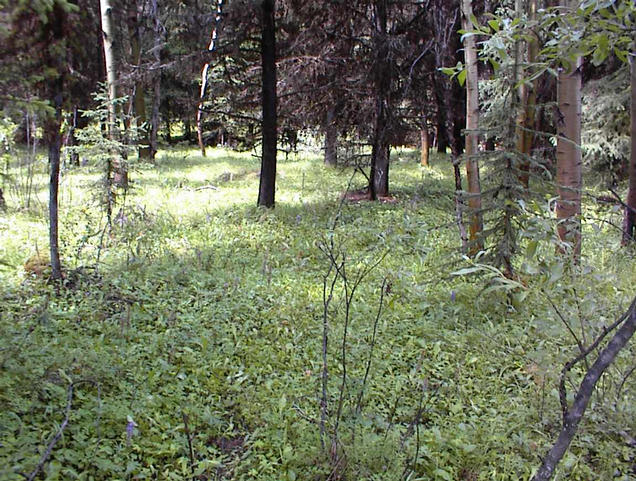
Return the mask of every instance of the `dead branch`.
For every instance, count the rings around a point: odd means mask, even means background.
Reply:
[[[563,426],[558,438],[544,459],[541,466],[531,481],[549,481],[552,477],[557,466],[567,450],[576,433],[579,424],[584,414],[596,384],[604,372],[613,362],[622,349],[626,346],[636,330],[636,299],[635,297],[626,313],[622,315],[614,326],[620,327],[600,354],[594,363],[587,371],[580,385],[571,408],[565,412]],[[589,349],[588,353],[597,346],[611,329],[604,331]],[[577,359],[581,358],[585,354],[580,354]],[[571,366],[575,363],[567,363]]]

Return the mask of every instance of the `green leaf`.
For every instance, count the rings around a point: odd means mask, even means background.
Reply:
[[[467,70],[463,68],[462,72],[461,70],[457,76],[457,79],[461,87],[462,86],[465,84],[467,74]]]

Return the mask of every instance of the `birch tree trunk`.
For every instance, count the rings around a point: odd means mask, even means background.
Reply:
[[[270,208],[274,207],[275,197],[276,164],[277,148],[277,96],[275,18],[275,0],[262,0],[261,5],[262,30],[261,49],[262,71],[262,149],[261,170],[257,205]]]
[[[470,254],[475,254],[483,249],[483,241],[481,235],[483,228],[483,222],[481,210],[481,193],[479,167],[477,158],[479,139],[479,104],[477,55],[474,35],[465,35],[464,40],[464,50],[466,69],[466,86],[467,94],[465,147],[468,201],[470,219],[469,228]],[[472,24],[470,19],[473,14],[471,0],[462,0],[462,29],[467,30],[473,30]]]
[[[571,245],[574,260],[578,261],[581,250],[581,225],[579,217],[581,213],[582,164],[581,147],[581,90],[582,82],[581,73],[582,59],[579,57],[559,72],[557,83],[557,101],[559,114],[557,125],[557,189],[558,199],[556,205],[556,216],[558,220],[558,232],[560,240]],[[570,8],[573,4],[573,0],[561,0],[561,5]]]
[[[114,42],[113,7],[110,0],[100,0],[100,7],[102,30],[102,37],[106,71],[106,77],[109,101],[108,108],[108,135],[111,141],[118,141],[117,122],[117,110],[115,101],[117,98],[117,73],[116,56]],[[127,171],[118,152],[113,152],[107,174],[109,179],[111,178],[111,171],[114,185],[126,188],[128,183]]]
[[[203,117],[203,105],[206,93],[208,74],[210,66],[210,62],[206,62],[202,68],[201,79],[201,84],[199,98],[199,102],[197,106],[197,116],[196,118],[197,134],[199,146],[202,156],[205,157],[206,153],[203,136],[203,127],[202,123]],[[216,43],[218,35],[218,26],[221,19],[223,0],[217,0],[217,7],[214,25],[210,35],[210,40],[208,46],[208,52],[213,52],[216,48]]]

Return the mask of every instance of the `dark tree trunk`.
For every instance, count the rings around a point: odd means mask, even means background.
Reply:
[[[61,130],[61,116],[63,83],[61,78],[56,81],[58,88],[54,100],[55,112],[55,116],[47,121],[47,139],[49,146],[49,150],[48,154],[49,158],[50,177],[49,186],[49,230],[50,256],[52,271],[51,278],[55,280],[62,278],[59,250],[58,217],[58,200],[61,144],[62,139]]]
[[[154,161],[158,148],[158,137],[161,96],[161,71],[160,67],[161,63],[161,28],[157,0],[152,0],[152,9],[154,37],[153,48],[155,70],[153,76],[152,85],[153,95],[149,136],[149,144],[150,158]]]
[[[77,105],[74,105],[70,120],[68,133],[66,141],[66,146],[71,147],[75,147],[77,144],[77,140],[75,136],[75,132],[78,127],[78,109]],[[70,151],[68,159],[69,164],[74,166],[79,167],[80,164],[79,153],[74,149]]]
[[[149,143],[149,132],[146,124],[145,85],[141,76],[141,28],[139,24],[139,9],[137,1],[131,1],[128,6],[127,17],[128,29],[130,37],[131,53],[131,62],[137,69],[134,87],[133,105],[140,137],[140,143],[138,147],[138,158],[147,160],[151,159],[151,153]]]
[[[337,156],[338,132],[335,120],[335,107],[330,107],[327,112],[325,123],[325,146],[324,163],[329,166],[336,166],[338,161]]]
[[[52,8],[47,26],[49,30],[49,45],[45,52],[45,64],[51,73],[46,85],[47,93],[55,112],[48,114],[44,123],[44,137],[48,145],[48,151],[50,175],[49,182],[49,234],[50,260],[52,269],[51,276],[52,281],[62,279],[62,272],[59,252],[58,213],[58,202],[60,159],[62,140],[61,126],[62,122],[62,108],[64,88],[64,72],[66,68],[58,49],[64,37],[64,27],[65,13],[62,7],[57,4]]]
[[[441,84],[442,83],[435,80],[441,74],[436,72],[433,76],[434,78],[434,85],[437,108],[436,113],[437,131],[436,140],[438,153],[446,154],[449,144],[447,129],[447,106],[445,90]]]
[[[531,481],[550,481],[558,464],[563,457],[575,435],[579,424],[583,417],[596,385],[606,369],[612,364],[619,353],[627,344],[636,330],[636,299],[634,299],[628,311],[622,318],[622,324],[605,348],[600,352],[596,361],[587,371],[581,383],[571,407],[566,411],[563,421],[563,426],[556,442],[544,458],[541,466]]]
[[[388,63],[387,22],[387,0],[376,0],[373,5],[374,9],[374,48],[376,57],[374,66],[375,100],[375,121],[371,161],[371,170],[369,178],[369,195],[371,200],[376,200],[378,196],[384,197],[389,195],[389,142],[387,129],[389,122],[389,99],[391,83],[390,70]]]
[[[261,54],[262,66],[262,155],[259,191],[257,205],[270,208],[274,206],[275,198],[276,165],[277,143],[277,111],[276,68],[275,13],[275,0],[263,0],[261,4],[262,26]]]
[[[636,241],[636,54],[632,53],[630,56],[631,70],[631,154],[628,172],[629,178],[629,186],[624,216],[623,237],[622,241],[624,245],[628,244]]]
[[[6,212],[7,208],[6,201],[5,202],[3,191],[1,187],[0,189],[0,211]]]

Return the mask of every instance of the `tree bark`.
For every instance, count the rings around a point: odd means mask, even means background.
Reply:
[[[556,205],[556,214],[558,221],[558,233],[561,240],[571,245],[574,260],[578,261],[581,250],[581,226],[579,217],[581,213],[582,164],[581,153],[581,71],[582,61],[580,57],[559,73],[557,84],[557,101],[559,112],[559,116],[557,124],[557,187],[558,199]],[[562,0],[561,5],[566,6],[571,5],[571,0]]]
[[[629,185],[624,216],[622,244],[625,245],[636,241],[636,40],[633,51],[630,55],[631,82],[631,152],[628,175],[629,177]]]
[[[516,135],[517,150],[520,156],[518,180],[525,189],[529,189],[530,165],[530,157],[532,150],[534,139],[534,135],[533,131],[535,122],[536,96],[538,81],[534,80],[530,86],[523,81],[518,88],[518,97],[519,101],[517,126]],[[528,64],[534,64],[538,55],[538,39],[535,36],[527,41],[527,60]],[[525,72],[522,66],[523,58],[523,41],[518,41],[517,59],[518,63],[518,69],[515,82],[519,82],[525,76]],[[529,21],[536,21],[537,0],[530,0],[528,5]],[[516,9],[519,16],[523,14],[522,0],[517,0]]]
[[[257,205],[269,208],[274,207],[275,197],[276,164],[277,146],[277,97],[275,19],[275,0],[262,0],[261,5],[262,29],[261,49],[262,71],[262,148],[261,171]]]
[[[197,135],[199,146],[202,156],[205,157],[206,153],[203,136],[203,127],[202,123],[203,117],[203,105],[206,93],[208,74],[210,66],[210,62],[206,62],[202,68],[201,77],[201,84],[199,98],[199,102],[197,106],[197,115],[196,119]],[[217,0],[217,6],[214,26],[211,32],[207,52],[213,52],[216,48],[216,43],[218,35],[218,25],[221,19],[223,0]]]
[[[153,79],[152,83],[153,95],[150,124],[149,141],[150,158],[154,161],[158,148],[158,132],[160,123],[161,85],[161,47],[162,43],[161,34],[162,30],[159,15],[157,0],[152,0],[152,10],[154,38],[153,46],[154,66]]]
[[[465,35],[464,40],[464,50],[466,69],[467,73],[466,78],[467,103],[466,112],[466,141],[465,145],[468,203],[470,210],[469,234],[470,246],[470,253],[474,255],[483,249],[483,240],[481,236],[483,229],[483,222],[481,210],[481,193],[479,167],[477,158],[479,139],[479,104],[477,55],[474,35]],[[464,30],[472,30],[472,24],[470,20],[472,13],[472,0],[462,0],[462,26]]]
[[[108,134],[111,141],[118,140],[117,125],[117,110],[115,102],[117,98],[117,68],[114,41],[113,8],[110,0],[100,0],[100,7],[102,31],[102,36],[108,94],[109,101],[108,106]],[[128,182],[128,178],[126,166],[123,163],[119,152],[113,152],[112,158],[110,164],[110,170],[112,170],[114,185],[127,188]],[[109,179],[111,173],[108,172]]]
[[[545,457],[541,466],[531,481],[549,481],[552,477],[557,466],[567,450],[576,433],[579,424],[585,413],[588,404],[597,382],[605,371],[612,363],[618,354],[627,344],[636,330],[636,300],[635,298],[624,317],[624,321],[616,333],[599,355],[597,359],[584,376],[571,407],[564,416],[563,426],[556,442]]]
[[[375,53],[374,72],[375,107],[375,122],[373,134],[373,142],[371,160],[371,170],[369,178],[369,196],[371,200],[375,200],[379,197],[385,197],[389,195],[389,144],[387,130],[389,119],[389,99],[391,83],[388,61],[387,26],[387,0],[375,0],[373,4],[374,27],[373,36],[373,44]]]
[[[420,160],[421,166],[429,166],[429,151],[430,153],[429,135],[428,130],[426,124],[426,120],[424,120],[420,135],[421,141],[421,151]]]
[[[59,223],[58,216],[58,201],[61,145],[62,140],[61,129],[63,81],[60,73],[60,77],[55,83],[57,86],[57,91],[53,100],[55,110],[55,114],[53,118],[47,120],[47,138],[49,146],[48,152],[50,173],[49,186],[49,230],[50,258],[52,271],[51,277],[54,281],[62,278],[61,264],[59,250],[59,234],[58,229]]]
[[[77,143],[75,135],[76,130],[78,127],[78,109],[77,105],[74,105],[70,117],[69,127],[68,134],[66,140],[66,146],[70,147],[74,147]],[[79,153],[74,149],[70,152],[68,160],[69,164],[74,166],[79,167],[80,164]]]
[[[330,107],[326,113],[325,126],[325,139],[324,150],[325,148],[324,161],[325,165],[330,166],[336,166],[338,161],[337,157],[338,135],[338,130],[335,121],[335,117],[336,115],[334,107]]]
[[[61,125],[62,121],[62,108],[64,89],[64,73],[67,66],[63,63],[64,56],[60,55],[59,48],[63,48],[65,13],[61,5],[57,4],[52,8],[46,27],[49,31],[50,38],[44,54],[45,66],[50,71],[46,86],[47,94],[54,111],[46,116],[44,124],[44,137],[48,144],[49,170],[49,242],[51,269],[51,280],[58,280],[62,278],[62,273],[59,250],[58,209],[59,176],[62,139]]]
[[[140,159],[151,160],[151,155],[149,141],[149,132],[146,124],[145,85],[141,75],[141,29],[139,23],[139,9],[137,1],[131,1],[128,6],[127,17],[128,28],[130,37],[131,53],[131,63],[136,67],[134,87],[133,104],[137,127],[139,134],[138,157]]]

